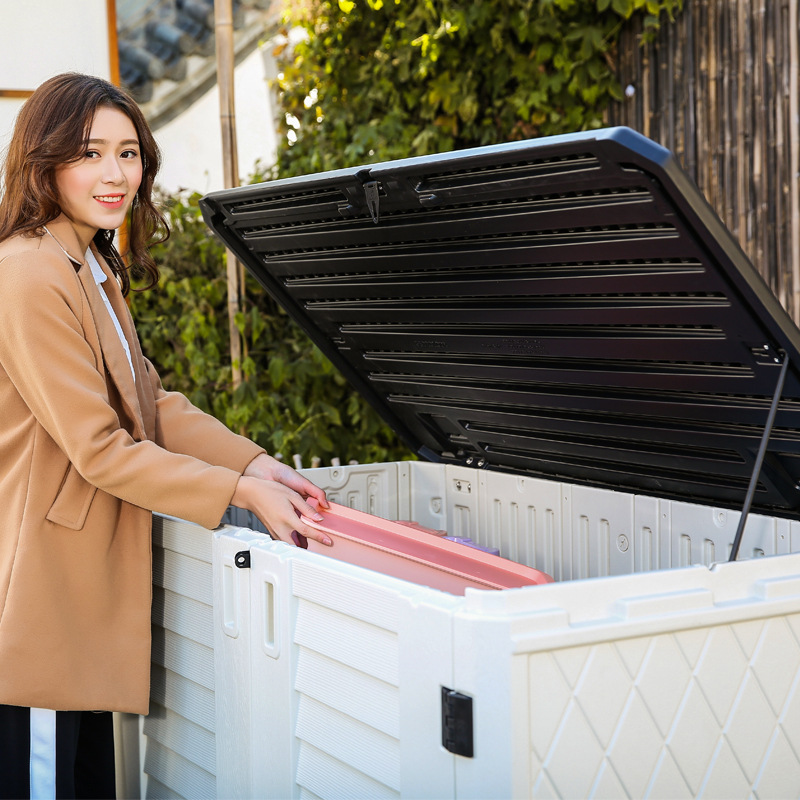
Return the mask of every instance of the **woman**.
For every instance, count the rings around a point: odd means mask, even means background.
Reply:
[[[130,260],[146,272],[153,286],[159,275],[147,248],[167,226],[150,199],[160,155],[143,115],[126,93],[96,77],[68,73],[51,79],[34,92],[19,114],[4,166],[4,194],[0,208],[0,583],[0,796],[114,796],[113,751],[110,714],[96,711],[147,713],[149,690],[152,510],[215,527],[230,503],[255,512],[275,537],[291,543],[293,531],[329,545],[327,537],[302,522],[299,515],[322,519],[307,500],[328,505],[323,491],[189,403],[181,394],[165,392],[152,365],[143,357],[124,298],[130,286],[127,271],[112,242],[113,232],[130,216]]]

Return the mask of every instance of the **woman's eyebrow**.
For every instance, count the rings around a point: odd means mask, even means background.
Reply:
[[[126,139],[118,143],[121,145],[139,145],[139,139]],[[90,144],[102,144],[104,145],[110,143],[105,139],[89,139],[88,142]]]

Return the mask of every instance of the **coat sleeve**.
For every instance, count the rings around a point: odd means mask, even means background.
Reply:
[[[236,469],[211,465],[194,457],[169,451],[152,440],[137,441],[124,429],[109,399],[104,369],[87,339],[84,325],[89,328],[91,316],[77,275],[65,260],[40,252],[9,256],[0,263],[0,364],[36,420],[57,444],[84,479],[101,490],[140,507],[193,521],[210,528],[218,524],[230,501],[241,473]]]
[[[148,359],[144,359],[156,406],[156,442],[169,451],[193,456],[207,463],[230,468],[241,474],[249,463],[259,454],[265,452],[263,448],[245,437],[235,434],[217,419],[194,406],[182,393],[164,391],[158,372]]]

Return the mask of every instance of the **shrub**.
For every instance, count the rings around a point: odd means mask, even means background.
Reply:
[[[469,0],[293,0],[285,17],[286,29],[301,27],[306,39],[279,52],[281,67],[278,83],[285,118],[276,174],[282,177],[404,157],[600,127],[609,100],[623,96],[613,67],[621,27],[641,15],[646,36],[654,35],[664,15],[672,16],[682,5],[682,0]]]

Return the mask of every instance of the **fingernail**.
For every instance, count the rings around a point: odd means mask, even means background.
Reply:
[[[323,543],[328,546],[330,546],[332,545],[332,541],[330,538],[326,537],[323,539]]]
[[[313,518],[316,521],[321,522],[325,519],[324,518],[321,514],[317,513],[318,514],[315,514]]]

